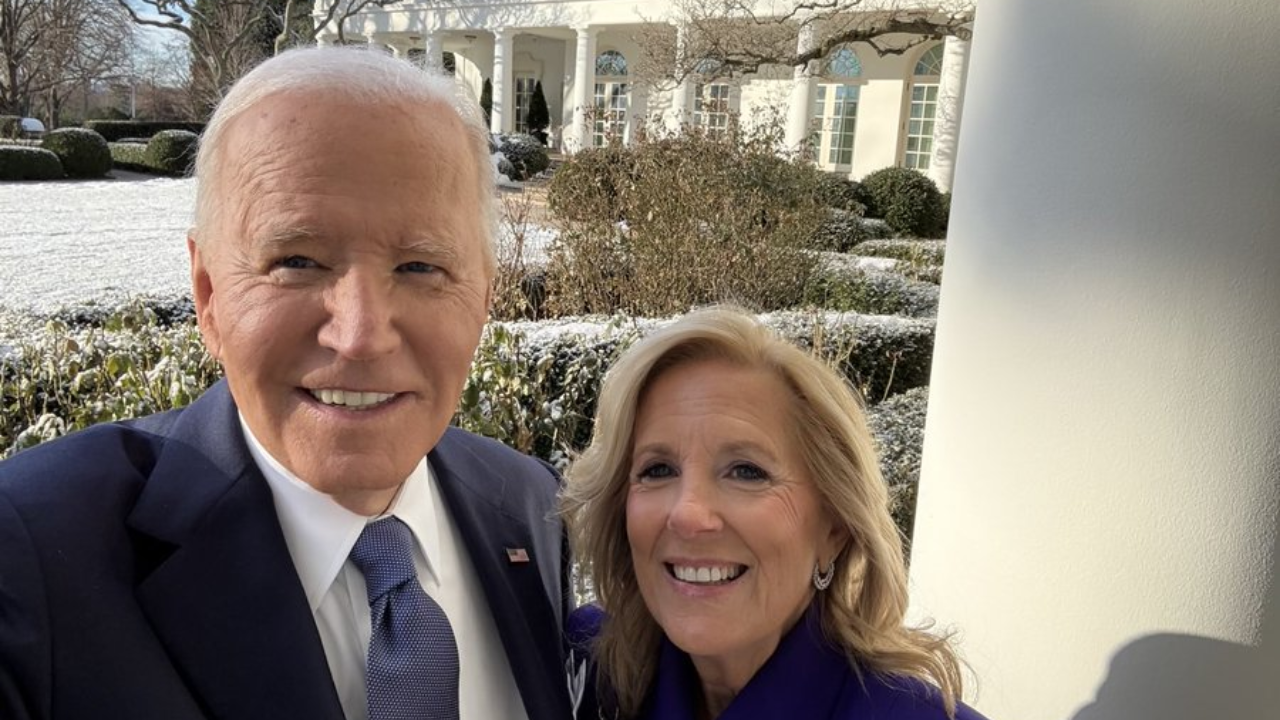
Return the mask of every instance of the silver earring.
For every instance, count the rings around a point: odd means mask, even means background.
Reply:
[[[833,581],[835,569],[833,560],[828,565],[825,571],[820,572],[818,563],[815,564],[812,576],[812,581],[815,588],[819,591],[823,591],[827,589]]]

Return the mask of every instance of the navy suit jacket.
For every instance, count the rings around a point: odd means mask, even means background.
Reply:
[[[166,718],[294,718],[342,720],[342,711],[313,618],[278,521],[269,487],[251,458],[226,383],[218,383],[188,408],[133,421],[99,426],[22,452],[0,465],[0,718]],[[570,716],[560,629],[568,606],[568,559],[561,526],[554,517],[555,473],[543,464],[492,441],[450,428],[428,457],[447,506],[464,539],[531,720],[560,719]],[[531,562],[510,562],[507,548],[524,548]]]

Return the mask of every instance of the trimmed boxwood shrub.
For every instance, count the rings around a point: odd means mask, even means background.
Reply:
[[[6,411],[0,414],[0,456],[100,421],[126,418],[187,404],[220,376],[217,366],[205,353],[187,304],[170,307],[172,300],[133,304],[107,314],[65,315],[29,332],[17,343],[13,354],[0,354],[0,392]],[[551,461],[564,461],[566,450],[581,449],[588,440],[600,381],[615,357],[639,337],[672,321],[618,316],[614,318],[576,318],[553,322],[490,323],[480,346],[455,420],[460,426],[490,436]],[[811,350],[842,370],[870,401],[927,384],[932,348],[933,321],[836,313],[777,312],[760,318],[795,344]]]
[[[889,167],[871,173],[862,180],[859,191],[860,199],[866,206],[868,215],[882,218],[899,234],[928,238],[940,237],[942,232],[943,199],[935,183],[924,174],[914,169],[898,167]]]
[[[944,264],[946,243],[942,240],[881,239],[879,240],[870,240],[860,243],[853,248],[855,255],[890,258],[916,263],[917,262],[940,265]]]
[[[69,127],[52,130],[44,135],[41,146],[57,155],[67,176],[74,178],[99,178],[104,176],[112,169],[112,158],[106,141],[99,133],[83,128]]]
[[[512,180],[521,181],[526,180],[546,169],[550,163],[549,155],[545,147],[536,137],[526,134],[513,134],[500,136],[498,151],[506,157],[514,167],[516,172],[516,176],[510,176]]]
[[[114,166],[118,168],[140,172],[152,173],[156,171],[147,163],[147,145],[143,143],[114,142],[108,144]]]
[[[51,151],[42,148],[16,145],[0,145],[0,181],[9,180],[54,180],[66,177],[58,156]]]
[[[813,247],[818,250],[841,253],[847,252],[865,238],[862,221],[858,213],[831,207],[828,212],[828,217],[819,227],[813,239]]]
[[[921,468],[925,423],[929,388],[925,386],[906,391],[868,408],[867,414],[868,424],[876,442],[882,474],[890,491],[890,510],[896,522],[909,542],[914,524],[917,492]]]
[[[124,120],[89,120],[84,123],[84,127],[95,131],[102,135],[108,142],[115,142],[130,138],[150,138],[159,132],[165,130],[183,130],[198,134],[202,132],[205,124],[200,122],[152,121]]]
[[[854,213],[860,217],[864,212],[865,208],[860,199],[860,188],[857,182],[824,171],[820,177],[819,191],[826,205],[833,208]]]
[[[936,281],[926,281],[911,274],[911,269],[888,271],[857,267],[852,263],[844,267],[831,262],[829,258],[827,264],[806,288],[806,302],[817,307],[876,315],[899,315],[907,317],[936,317],[939,299],[939,288]]]
[[[146,146],[146,163],[156,170],[168,174],[184,176],[190,174],[195,159],[199,138],[195,133],[183,130],[162,130],[154,135]]]

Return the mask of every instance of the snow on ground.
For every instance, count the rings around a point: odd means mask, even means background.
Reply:
[[[0,184],[0,312],[44,315],[65,307],[115,304],[133,295],[177,296],[189,293],[189,263],[185,240],[191,222],[195,188],[193,179],[120,180]],[[543,227],[528,227],[525,234],[524,254],[526,263],[539,263],[556,233]],[[511,231],[502,223],[500,237],[509,237]]]
[[[0,308],[21,312],[48,313],[61,307],[90,304],[110,304],[133,294],[172,295],[186,292],[190,284],[185,237],[192,218],[195,185],[191,179],[152,179],[139,181],[120,180],[23,183],[0,183]]]

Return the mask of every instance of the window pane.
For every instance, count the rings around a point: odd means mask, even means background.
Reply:
[[[941,44],[937,44],[924,53],[915,66],[914,75],[919,76],[935,76],[941,74],[942,59],[944,46]]]
[[[602,53],[597,57],[596,64],[596,74],[607,76],[623,76],[627,75],[627,62],[624,56],[616,50],[609,50]]]

